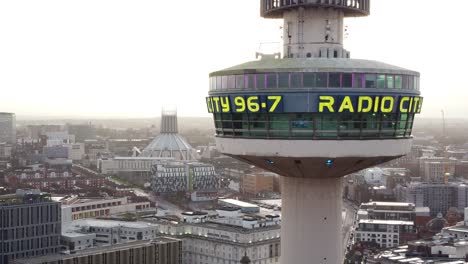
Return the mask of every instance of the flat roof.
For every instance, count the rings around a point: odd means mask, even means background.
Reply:
[[[210,73],[210,76],[217,76],[229,74],[240,74],[262,72],[275,72],[298,71],[325,72],[345,72],[368,73],[388,73],[414,75],[419,76],[418,72],[381,62],[369,60],[336,58],[285,58],[281,59],[264,59],[252,61],[218,71]]]
[[[49,262],[54,261],[86,256],[91,255],[112,251],[122,250],[144,246],[149,245],[155,243],[160,243],[177,242],[181,240],[173,238],[165,237],[161,237],[153,240],[148,240],[134,241],[120,244],[116,244],[109,246],[96,247],[79,251],[75,254],[65,255],[61,254],[44,256],[40,257],[22,259],[18,259],[13,262],[19,264],[41,264],[45,262]]]
[[[414,225],[414,222],[412,221],[408,221],[390,220],[384,220],[366,219],[362,219],[358,221],[361,223],[380,224],[397,225]]]
[[[147,222],[136,222],[116,221],[112,220],[92,219],[84,219],[80,220],[77,220],[73,221],[68,224],[63,226],[64,231],[65,230],[64,234],[68,230],[73,230],[77,228],[85,226],[87,227],[110,228],[117,227],[136,228],[157,227],[157,226],[158,225]]]
[[[404,207],[410,206],[414,206],[416,205],[412,203],[396,202],[379,202],[375,201],[375,202],[362,203],[362,205],[372,205],[383,206]]]
[[[244,208],[260,208],[257,205],[241,201],[233,199],[219,199],[219,201],[237,206]]]

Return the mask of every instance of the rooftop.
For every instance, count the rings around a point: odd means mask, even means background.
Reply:
[[[337,72],[376,73],[406,74],[419,76],[419,73],[414,71],[381,62],[369,60],[330,58],[286,58],[282,59],[265,59],[252,61],[211,73],[209,77],[228,74],[238,74],[262,72],[303,71],[306,69],[306,71],[321,72]]]
[[[374,224],[391,225],[414,225],[414,222],[410,221],[389,220],[384,220],[366,219],[363,219],[359,220],[359,223],[370,224]]]
[[[15,261],[16,264],[42,264],[42,263],[55,261],[73,258],[91,255],[104,253],[105,252],[109,252],[134,248],[146,246],[154,244],[177,242],[181,240],[165,237],[161,237],[155,240],[148,240],[128,242],[126,243],[100,247],[83,250],[71,255],[52,255],[40,257],[21,259]]]
[[[85,227],[109,228],[121,227],[130,228],[135,228],[135,229],[151,227],[156,227],[156,225],[146,222],[136,222],[116,221],[112,220],[90,219],[84,219],[82,220],[76,220],[67,224],[63,226],[64,232],[75,230],[78,228]]]
[[[375,202],[371,201],[373,202],[363,203],[362,205],[372,206],[373,205],[380,206],[384,206],[401,207],[406,207],[410,206],[414,207],[415,205],[412,203],[393,202]]]
[[[241,201],[233,199],[219,199],[220,202],[231,204],[240,207],[242,207],[247,208],[245,207],[260,208],[257,205]]]

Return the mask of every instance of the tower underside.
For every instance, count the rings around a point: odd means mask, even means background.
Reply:
[[[365,140],[285,140],[263,139],[241,139],[216,137],[216,141],[219,151],[227,155],[281,175],[287,177],[310,178],[328,178],[341,177],[354,172],[386,162],[402,156],[409,152],[411,145],[411,139]]]

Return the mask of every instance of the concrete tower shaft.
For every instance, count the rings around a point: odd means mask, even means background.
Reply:
[[[344,18],[347,16],[364,16],[369,14],[369,0],[263,0],[261,3],[262,16],[268,18],[284,18],[283,35],[284,48],[283,53],[286,58],[311,58],[315,57],[328,58],[350,58],[350,53],[343,48],[343,40]]]
[[[300,8],[294,10],[286,11],[283,16],[284,20],[283,33],[284,46],[283,53],[285,57],[292,58],[302,58],[321,57],[326,58],[330,57],[335,58],[349,58],[349,52],[343,49],[343,21],[344,15],[343,11],[336,9],[308,9]]]

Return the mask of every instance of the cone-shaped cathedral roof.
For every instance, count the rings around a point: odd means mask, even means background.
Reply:
[[[178,160],[196,160],[196,153],[192,146],[180,135],[178,134],[177,111],[175,110],[163,110],[162,113],[160,133],[142,152],[140,156],[143,157],[172,157]]]

